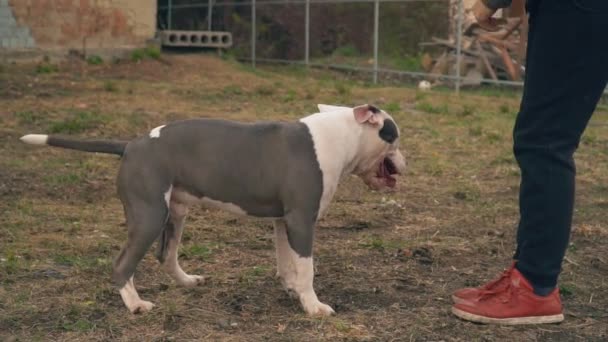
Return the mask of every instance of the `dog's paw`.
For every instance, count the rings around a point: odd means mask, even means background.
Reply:
[[[181,286],[188,287],[193,287],[204,284],[205,282],[205,277],[197,275],[187,275],[187,276],[180,280],[179,283]]]
[[[132,305],[129,309],[130,310],[132,314],[141,314],[150,311],[155,306],[152,302],[140,300]]]
[[[305,306],[304,308],[307,314],[311,316],[329,316],[335,314],[335,311],[328,305],[318,301]]]

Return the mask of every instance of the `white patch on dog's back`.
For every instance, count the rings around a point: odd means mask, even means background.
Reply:
[[[150,138],[159,138],[160,136],[161,131],[165,126],[166,125],[161,125],[151,130],[149,134]]]
[[[164,194],[164,198],[168,209],[170,208],[170,203],[173,186],[171,184],[169,188]]]

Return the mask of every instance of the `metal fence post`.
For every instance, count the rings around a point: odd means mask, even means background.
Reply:
[[[212,29],[212,18],[213,4],[213,0],[208,0],[208,13],[207,17],[208,25],[208,31],[211,31]]]
[[[374,5],[374,39],[373,43],[374,55],[373,78],[373,82],[375,85],[378,81],[378,52],[379,30],[379,0],[375,0]]]
[[[251,17],[252,25],[251,44],[251,53],[252,67],[256,68],[256,0],[252,0],[251,6]]]
[[[172,0],[168,0],[168,5],[167,18],[167,22],[168,30],[171,30],[172,28]]]
[[[309,67],[310,45],[310,0],[306,0],[305,5],[305,65]]]
[[[456,54],[457,52],[456,69],[456,81],[455,90],[457,95],[460,94],[461,78],[461,71],[462,53],[461,48],[462,50],[462,32],[463,10],[463,0],[458,0],[457,28],[457,49]]]

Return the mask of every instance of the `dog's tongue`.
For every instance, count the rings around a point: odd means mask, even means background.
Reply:
[[[378,178],[382,178],[384,181],[386,186],[393,188],[396,184],[396,180],[395,178],[391,176],[391,171],[388,166],[386,162],[384,160],[380,163],[377,175]]]

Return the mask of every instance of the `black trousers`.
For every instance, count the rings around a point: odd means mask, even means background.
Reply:
[[[607,84],[608,76],[608,0],[529,0],[527,4],[529,15],[529,31],[524,90],[520,110],[514,128],[514,153],[521,171],[521,178],[519,202],[520,208],[520,220],[517,234],[516,267],[537,287],[551,287],[556,285],[570,236],[575,192],[575,166],[573,155],[590,118]]]

